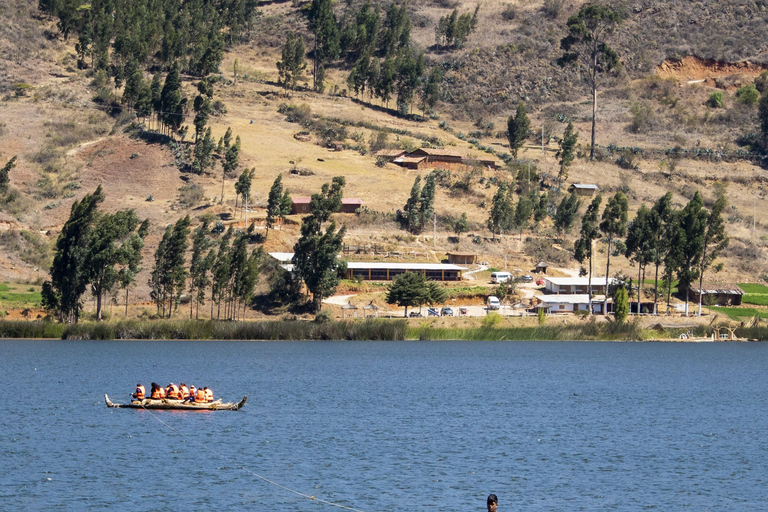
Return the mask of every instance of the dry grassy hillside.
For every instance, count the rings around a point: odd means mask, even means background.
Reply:
[[[447,63],[444,95],[453,94],[453,100],[438,103],[438,119],[416,121],[393,116],[390,111],[346,97],[301,91],[288,97],[272,83],[277,79],[276,63],[285,30],[300,27],[300,19],[289,2],[264,5],[259,37],[227,54],[221,68],[224,81],[216,86],[215,98],[224,102],[228,112],[211,120],[216,139],[230,127],[242,140],[241,166],[256,168],[251,218],[263,219],[268,190],[279,172],[293,196],[309,196],[337,174],[347,177],[346,197],[360,197],[375,214],[339,216],[348,226],[347,244],[376,244],[401,253],[417,252],[423,259],[438,260],[450,249],[472,250],[499,267],[507,255],[510,268],[528,268],[538,259],[548,259],[570,267],[578,266],[560,246],[571,248],[573,235],[553,247],[551,221],[544,221],[537,230],[509,235],[494,243],[484,226],[496,180],[512,180],[509,170],[485,171],[472,177],[470,189],[463,192],[440,187],[437,194],[438,236],[435,244],[431,231],[415,237],[397,228],[390,216],[405,203],[415,177],[428,171],[410,171],[391,164],[377,167],[373,156],[351,149],[335,151],[293,137],[302,128],[277,112],[281,103],[308,104],[314,115],[347,122],[346,147],[365,146],[377,129],[407,130],[411,135],[389,134],[391,146],[417,146],[432,137],[468,156],[488,156],[458,135],[478,132],[477,119],[496,127],[474,135],[480,145],[507,153],[507,141],[496,133],[505,129],[507,114],[523,93],[532,101],[532,128],[537,131],[543,124],[557,136],[566,126],[557,119],[573,119],[582,141],[589,140],[589,105],[572,84],[570,74],[555,74],[551,63],[566,16],[576,8],[567,2],[557,17],[543,14],[540,2],[511,2],[517,13],[508,21],[501,17],[505,2],[484,2],[480,31],[458,55],[428,53],[430,59]],[[9,31],[0,32],[4,94],[0,102],[0,165],[15,154],[20,160],[11,174],[11,201],[2,206],[0,221],[0,280],[36,280],[46,275],[45,245],[52,245],[73,201],[102,183],[108,196],[103,209],[132,208],[153,222],[135,300],[148,301],[147,277],[154,250],[165,226],[182,215],[232,214],[235,222],[242,222],[242,210],[235,210],[234,175],[224,181],[224,205],[219,205],[222,184],[220,164],[211,175],[197,176],[180,172],[168,145],[149,143],[125,133],[127,116],[110,117],[92,99],[91,77],[72,67],[73,46],[45,36],[48,22],[34,18],[34,9],[17,7],[0,0],[0,10],[13,16],[31,48],[15,59]],[[660,68],[658,75],[649,75],[667,56],[668,44],[644,54],[649,64],[632,63],[602,96],[598,142],[605,146],[736,148],[733,141],[747,123],[754,123],[755,110],[736,104],[732,87],[725,91],[727,109],[712,111],[703,104],[712,89],[707,83],[687,83],[721,72],[751,80],[762,68],[716,69],[692,60],[685,66]],[[722,279],[757,280],[766,272],[766,171],[746,160],[728,162],[656,156],[635,159],[636,169],[621,169],[610,156],[593,163],[579,157],[571,169],[569,182],[598,183],[605,197],[621,189],[629,195],[632,212],[671,190],[680,207],[699,189],[707,202],[715,198],[715,186],[726,187],[729,200],[728,227],[731,242]],[[434,44],[434,22],[455,4],[413,1],[415,38],[425,49]],[[663,17],[662,27],[671,22],[669,8],[680,6],[679,20],[697,2],[650,2],[660,9],[653,14],[645,1],[639,12],[627,1],[633,31]],[[544,147],[532,139],[519,156],[546,178],[556,174],[555,140]],[[298,219],[293,219],[269,235],[266,250],[291,250],[298,234]],[[458,244],[449,242],[450,222],[467,212],[473,234],[481,235],[479,246],[464,234]],[[346,69],[340,67],[329,70],[329,90],[346,88]],[[734,59],[749,57],[744,48],[727,48],[701,56]],[[183,204],[182,185],[199,184],[204,193],[190,205]],[[705,47],[687,23],[683,44]],[[26,95],[16,96],[9,85],[22,81],[34,86]],[[630,262],[616,257],[611,269],[632,272]],[[723,16],[710,11],[698,18],[712,24]],[[187,97],[193,97],[193,80],[184,80]],[[237,58],[241,75],[235,84],[232,69]],[[620,43],[627,53],[633,50],[627,35]],[[554,84],[550,93],[540,93],[548,83]],[[466,10],[475,4],[457,1]],[[596,268],[605,264],[600,254]]]

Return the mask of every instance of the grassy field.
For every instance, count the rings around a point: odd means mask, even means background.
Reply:
[[[738,286],[747,294],[768,294],[768,286],[760,284],[750,283],[739,283]]]
[[[742,302],[746,304],[764,306],[768,305],[768,286],[760,284],[748,283],[739,283],[738,286],[746,293],[742,298]]]
[[[713,306],[708,309],[724,315],[734,320],[741,321],[751,318],[757,317],[764,318],[768,318],[768,309],[744,308],[725,307]]]
[[[40,306],[41,300],[40,287],[32,285],[9,283],[0,283],[0,310],[32,308]]]

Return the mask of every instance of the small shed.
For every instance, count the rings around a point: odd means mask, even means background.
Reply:
[[[403,156],[407,153],[405,150],[399,149],[382,149],[377,152],[373,155],[378,158],[382,158],[388,162],[391,162],[396,159]]]
[[[344,320],[348,311],[352,311],[353,313],[354,318],[357,318],[357,313],[358,307],[348,302],[348,303],[344,305],[341,307],[342,311],[342,316]]]
[[[547,273],[548,263],[544,261],[540,261],[540,262],[536,264],[534,271],[536,273],[546,274]]]
[[[569,187],[569,191],[575,192],[576,195],[581,196],[593,196],[599,189],[597,185],[593,184],[573,184]]]
[[[734,284],[728,283],[721,283],[703,282],[700,289],[698,283],[693,283],[689,286],[692,302],[696,303],[700,301],[706,305],[713,304],[725,306],[736,306],[741,305],[744,292],[741,288]]]
[[[292,199],[291,214],[310,214],[310,206],[311,198],[307,197],[296,197]],[[362,199],[356,198],[342,198],[342,206],[340,212],[343,213],[355,213],[364,203]]]
[[[343,213],[355,213],[358,209],[364,205],[363,200],[358,198],[342,198],[341,203],[342,201],[342,206],[340,212]]]
[[[461,252],[448,252],[447,255],[449,264],[464,265],[472,265],[476,263],[477,259],[477,253]]]
[[[294,197],[290,200],[292,200],[291,210],[291,214],[301,214],[310,213],[310,197]]]

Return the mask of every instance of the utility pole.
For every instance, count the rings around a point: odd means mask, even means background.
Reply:
[[[542,123],[541,134],[541,140],[542,152],[542,156],[545,152],[544,141],[544,123]]]

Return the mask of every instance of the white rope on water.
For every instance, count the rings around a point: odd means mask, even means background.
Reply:
[[[333,502],[321,499],[311,495],[292,489],[259,474],[242,464],[196,440],[192,439],[191,442],[201,447],[238,468],[265,482],[291,493],[315,502],[355,512],[365,512],[363,510]],[[174,432],[185,439],[189,443],[189,439],[184,436],[185,435],[171,425],[164,421],[151,410],[142,405],[142,409],[148,412],[151,416]]]

